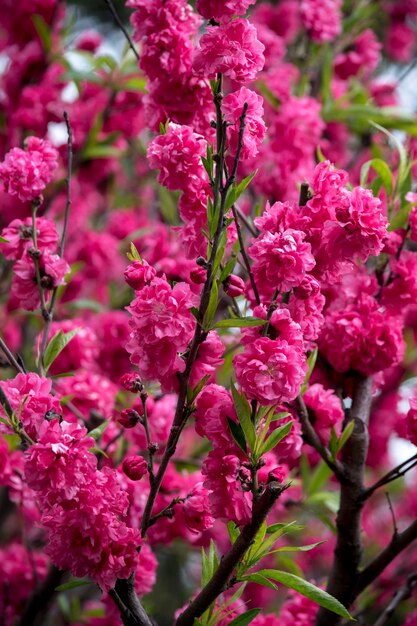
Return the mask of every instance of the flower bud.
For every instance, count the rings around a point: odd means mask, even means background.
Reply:
[[[245,284],[243,280],[238,275],[231,274],[227,280],[225,291],[227,295],[233,298],[239,296],[243,294],[245,289]]]
[[[145,261],[142,262],[138,261],[134,261],[125,269],[124,276],[127,284],[135,290],[139,290],[143,288],[146,284],[150,283],[156,275],[156,270]]]
[[[148,469],[148,463],[143,457],[131,455],[125,458],[123,462],[122,467],[124,472],[127,477],[134,481],[140,480],[147,473]]]
[[[193,269],[190,273],[190,279],[196,284],[202,284],[205,282],[207,273],[205,269],[203,267],[199,267],[195,269]]]
[[[135,427],[141,420],[140,415],[133,409],[124,409],[120,414],[117,419],[118,423],[123,427],[127,429]]]
[[[141,392],[143,389],[143,385],[140,376],[136,373],[126,373],[121,377],[119,381],[121,386],[128,391],[135,393]]]

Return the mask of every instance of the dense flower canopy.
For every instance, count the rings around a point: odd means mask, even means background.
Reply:
[[[63,0],[4,0],[0,29],[0,626],[148,626],[171,623],[181,626],[341,626],[353,614],[370,624],[417,624],[415,593],[417,518],[415,479],[417,435],[417,127],[414,101],[403,107],[401,86],[415,79],[417,4],[414,0],[354,3],[337,0],[127,0],[130,26],[108,0],[115,31],[80,30],[72,7]]]

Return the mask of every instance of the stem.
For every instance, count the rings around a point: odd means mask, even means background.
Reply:
[[[204,613],[208,608],[224,590],[236,567],[251,545],[259,529],[277,500],[286,487],[274,481],[269,484],[262,495],[253,506],[252,519],[250,523],[244,526],[239,536],[227,554],[222,558],[216,571],[207,584],[179,617],[176,622],[176,626],[193,626],[194,620]]]
[[[375,483],[365,491],[364,498],[367,499],[372,496],[375,491],[381,487],[386,485],[399,478],[403,476],[417,465],[417,453],[411,457],[397,466],[391,470]]]
[[[417,575],[415,574],[408,577],[406,584],[397,591],[391,601],[375,623],[374,626],[386,626],[390,619],[394,614],[397,608],[401,602],[407,599],[411,596],[412,592],[417,585]]]
[[[37,245],[36,213],[39,206],[39,201],[35,200],[32,204],[32,236],[34,247],[34,253],[32,256],[34,264],[35,269],[36,281],[38,287],[40,299],[40,307],[42,315],[45,321],[48,321],[49,313],[47,309],[44,295],[44,291],[41,280],[39,261],[40,252]],[[43,367],[41,363],[41,374],[43,374]]]
[[[236,229],[240,246],[240,250],[244,264],[244,265],[249,276],[250,281],[257,305],[261,304],[259,293],[257,288],[254,276],[251,269],[250,261],[247,254],[238,217],[236,206],[232,204],[232,211],[236,227]]]
[[[22,368],[13,354],[5,342],[1,337],[0,339],[0,348],[5,355],[10,365],[16,369],[19,373],[24,373],[24,369]]]
[[[345,470],[345,474],[341,483],[341,499],[336,521],[337,531],[337,540],[332,568],[329,577],[327,591],[338,600],[348,609],[355,597],[354,589],[357,583],[359,568],[363,551],[361,533],[361,516],[364,503],[363,494],[364,490],[363,483],[369,436],[367,427],[372,397],[372,378],[360,377],[353,398],[351,414],[355,425],[352,433],[342,450],[341,455]],[[315,622],[315,626],[338,626],[342,620],[326,609],[320,608]]]
[[[110,0],[104,0],[111,12],[113,16],[115,21],[120,29],[124,35],[128,43],[130,48],[135,56],[138,62],[141,60],[131,38],[124,25],[117,13],[112,1]]]

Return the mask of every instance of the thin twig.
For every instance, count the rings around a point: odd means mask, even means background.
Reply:
[[[244,265],[249,277],[252,288],[257,304],[260,306],[261,302],[259,294],[251,267],[250,261],[246,251],[238,216],[236,207],[232,204],[232,211],[236,227],[240,248],[240,250]]]
[[[126,29],[115,8],[112,0],[104,0],[111,12],[113,16],[116,23],[123,33],[128,43],[130,48],[135,56],[138,62],[140,61],[140,57],[129,34]]]
[[[409,576],[405,585],[398,590],[397,591],[391,601],[375,623],[374,626],[386,626],[390,619],[394,614],[400,603],[407,599],[411,596],[412,592],[417,585],[417,574],[412,574],[414,575]]]
[[[249,524],[244,526],[239,536],[229,551],[221,560],[217,569],[214,573],[212,577],[183,613],[177,619],[176,626],[193,626],[194,620],[204,613],[204,612],[226,587],[236,567],[251,545],[259,529],[277,500],[282,493],[287,487],[280,484],[274,481],[267,486],[264,492],[253,506],[252,519]]]
[[[10,365],[16,369],[19,373],[24,373],[24,370],[18,362],[17,360],[5,342],[1,337],[0,339],[0,348],[5,355]]]
[[[411,457],[397,466],[391,470],[369,488],[365,490],[364,494],[364,498],[367,499],[372,496],[375,491],[381,487],[386,485],[403,476],[417,465],[417,453]]]

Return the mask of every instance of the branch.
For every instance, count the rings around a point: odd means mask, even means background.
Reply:
[[[417,537],[417,520],[409,525],[407,529],[400,533],[394,534],[390,543],[358,576],[354,592],[354,599],[375,580],[395,558],[413,542]]]
[[[263,494],[253,506],[252,519],[250,523],[244,526],[239,536],[227,554],[222,558],[216,571],[213,576],[207,584],[179,617],[176,622],[176,626],[193,626],[194,620],[204,613],[205,611],[222,592],[225,588],[236,567],[251,545],[259,529],[277,500],[286,487],[276,482],[271,482],[266,488]]]
[[[48,610],[51,601],[55,593],[55,589],[60,583],[65,572],[60,570],[52,565],[46,578],[40,586],[36,588],[28,599],[20,618],[16,626],[33,626],[45,624],[44,618]]]
[[[116,10],[113,4],[112,0],[104,0],[111,12],[113,16],[116,23],[121,30],[125,37],[129,45],[129,46],[137,60],[139,63],[140,58],[138,53],[129,34],[126,29],[122,21],[118,15]]]
[[[337,540],[332,567],[329,577],[327,591],[342,603],[348,609],[355,598],[354,588],[357,582],[359,568],[363,550],[361,534],[361,516],[364,503],[363,496],[364,489],[363,485],[365,465],[368,449],[369,436],[367,427],[372,397],[372,378],[360,377],[357,382],[352,404],[351,415],[355,425],[352,433],[342,450],[341,457],[345,470],[344,479],[341,483],[341,499],[336,521],[337,531]],[[326,609],[320,608],[315,622],[315,626],[337,626],[342,621]]]
[[[232,211],[236,227],[236,229],[240,246],[240,250],[245,268],[249,276],[250,281],[255,298],[258,305],[262,303],[261,302],[259,294],[251,267],[250,262],[245,248],[245,244],[243,238],[236,207],[232,204]]]
[[[367,499],[372,496],[375,491],[381,487],[388,484],[397,479],[403,476],[417,465],[417,453],[411,457],[397,466],[391,470],[375,483],[365,491],[364,498]]]
[[[375,623],[374,626],[384,626],[388,623],[390,619],[394,614],[397,608],[401,602],[409,598],[413,590],[417,585],[417,574],[412,574],[414,575],[409,576],[405,585],[398,590],[391,601]]]
[[[5,355],[10,365],[16,369],[19,373],[24,373],[24,370],[19,363],[5,342],[1,337],[0,340],[0,348]]]
[[[336,459],[333,459],[331,454],[327,447],[322,442],[316,432],[310,421],[307,408],[301,396],[298,396],[295,401],[297,409],[297,413],[302,426],[302,432],[305,442],[316,450],[316,451],[334,473],[338,480],[341,482],[345,479],[345,471],[342,463]]]
[[[155,626],[143,607],[136,594],[134,587],[134,574],[132,574],[129,579],[119,579],[116,584],[114,591],[114,594],[118,597],[126,608],[125,612],[122,615],[125,626]]]

